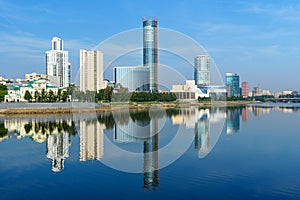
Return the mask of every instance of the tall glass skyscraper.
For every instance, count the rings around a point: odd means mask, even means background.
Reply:
[[[240,93],[239,80],[239,75],[235,73],[226,73],[226,82],[227,92],[227,96],[232,97],[232,96],[239,97],[240,97]]]
[[[150,72],[149,81],[149,91],[153,92],[157,92],[158,90],[158,22],[157,18],[155,19],[156,20],[143,18],[143,65],[149,67],[149,74]]]
[[[194,78],[195,82],[198,87],[205,86],[209,86],[210,84],[210,59],[208,55],[199,55],[195,57],[194,62]]]

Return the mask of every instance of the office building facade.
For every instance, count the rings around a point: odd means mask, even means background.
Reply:
[[[158,20],[149,19],[143,18],[143,64],[145,67],[149,67],[149,91],[154,92],[158,92]]]
[[[247,98],[249,93],[249,86],[248,82],[242,82],[241,89],[242,87],[242,97]]]
[[[80,91],[86,92],[87,90],[92,91],[99,91],[99,90],[104,88],[105,86],[103,79],[103,53],[99,51],[90,51],[82,49],[80,51]]]
[[[52,49],[48,51],[46,51],[46,73],[47,75],[57,77],[59,80],[59,87],[68,87],[70,83],[71,73],[70,71],[71,65],[69,62],[69,58],[68,51],[64,51],[63,40],[55,36],[52,40]]]
[[[235,73],[226,73],[226,79],[227,95],[228,97],[232,97],[234,96],[236,97],[240,97],[240,92],[239,79],[239,75]]]
[[[144,66],[118,66],[114,68],[114,73],[115,81],[116,85],[120,84],[122,87],[127,88],[129,92],[140,91],[149,91],[149,78],[150,74],[149,72],[149,68]]]
[[[210,84],[210,69],[211,61],[209,56],[207,55],[199,55],[195,57],[194,62],[194,78],[195,82],[198,87],[205,86],[209,86]]]

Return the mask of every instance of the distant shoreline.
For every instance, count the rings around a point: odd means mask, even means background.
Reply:
[[[45,107],[46,102],[43,107],[35,107],[35,103],[31,103],[32,107],[28,103],[26,107],[9,107],[9,104],[5,104],[8,106],[5,108],[0,108],[0,115],[35,115],[58,114],[70,114],[74,113],[78,114],[83,113],[102,113],[115,111],[130,110],[141,110],[153,108],[161,108],[165,109],[172,108],[178,108],[197,107],[201,108],[214,107],[222,107],[243,106],[254,102],[244,101],[230,101],[226,102],[205,102],[197,103],[193,102],[159,103],[148,103],[150,104],[145,103],[127,104],[129,103],[112,105],[100,106],[93,106],[89,105],[84,107],[84,104],[80,104],[80,106],[70,106],[71,104],[66,105],[66,107],[62,107],[61,105],[56,107],[55,104],[49,104],[49,107]]]

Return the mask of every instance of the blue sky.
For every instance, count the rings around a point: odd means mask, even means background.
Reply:
[[[52,37],[57,36],[62,38],[65,43],[65,49],[69,51],[73,78],[79,69],[79,48],[89,49],[115,34],[131,29],[142,27],[141,20],[143,16],[157,16],[159,20],[159,26],[175,30],[189,36],[205,48],[213,59],[223,76],[227,72],[235,72],[240,75],[242,81],[248,81],[251,88],[259,83],[261,87],[275,91],[290,89],[292,90],[299,89],[300,59],[300,2],[296,0],[264,1],[259,0],[247,1],[203,0],[175,1],[140,1],[136,0],[104,1],[68,1],[54,0],[48,1],[38,0],[18,0],[12,1],[0,0],[0,76],[17,78],[31,72],[45,73],[45,51],[50,49]],[[191,70],[185,73],[190,74],[188,78],[193,78],[193,71]]]

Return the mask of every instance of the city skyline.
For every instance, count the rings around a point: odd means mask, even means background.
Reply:
[[[192,38],[204,47],[223,75],[227,72],[233,72],[238,73],[243,81],[249,82],[249,89],[259,84],[263,87],[273,91],[292,90],[299,89],[297,75],[300,71],[300,60],[296,58],[300,51],[300,41],[297,36],[300,31],[295,24],[299,22],[300,17],[297,11],[300,5],[297,1],[269,3],[257,1],[247,2],[237,1],[233,2],[215,1],[201,1],[201,12],[195,12],[199,9],[198,2],[193,1],[185,2],[180,1],[174,2],[174,12],[164,12],[169,4],[154,2],[145,7],[143,2],[130,3],[126,1],[116,1],[112,3],[102,3],[96,2],[92,5],[82,4],[76,1],[71,6],[67,6],[65,2],[52,1],[50,2],[30,1],[14,3],[6,1],[0,1],[1,9],[0,23],[1,29],[0,54],[0,76],[11,78],[23,77],[25,73],[37,72],[44,73],[45,65],[45,57],[44,52],[51,47],[49,43],[52,37],[57,36],[63,39],[65,43],[65,48],[69,53],[72,66],[72,83],[79,69],[79,49],[83,48],[90,49],[111,36],[120,32],[135,28],[141,28],[140,21],[143,16],[158,16],[160,23],[160,27],[176,30]],[[188,79],[192,79],[194,71],[190,71]],[[98,28],[94,26],[96,22],[100,24]],[[115,14],[116,9],[123,11]],[[121,19],[123,23],[115,23]],[[61,4],[60,9],[55,5]],[[217,11],[212,14],[212,9]],[[82,28],[85,31],[77,31]]]

